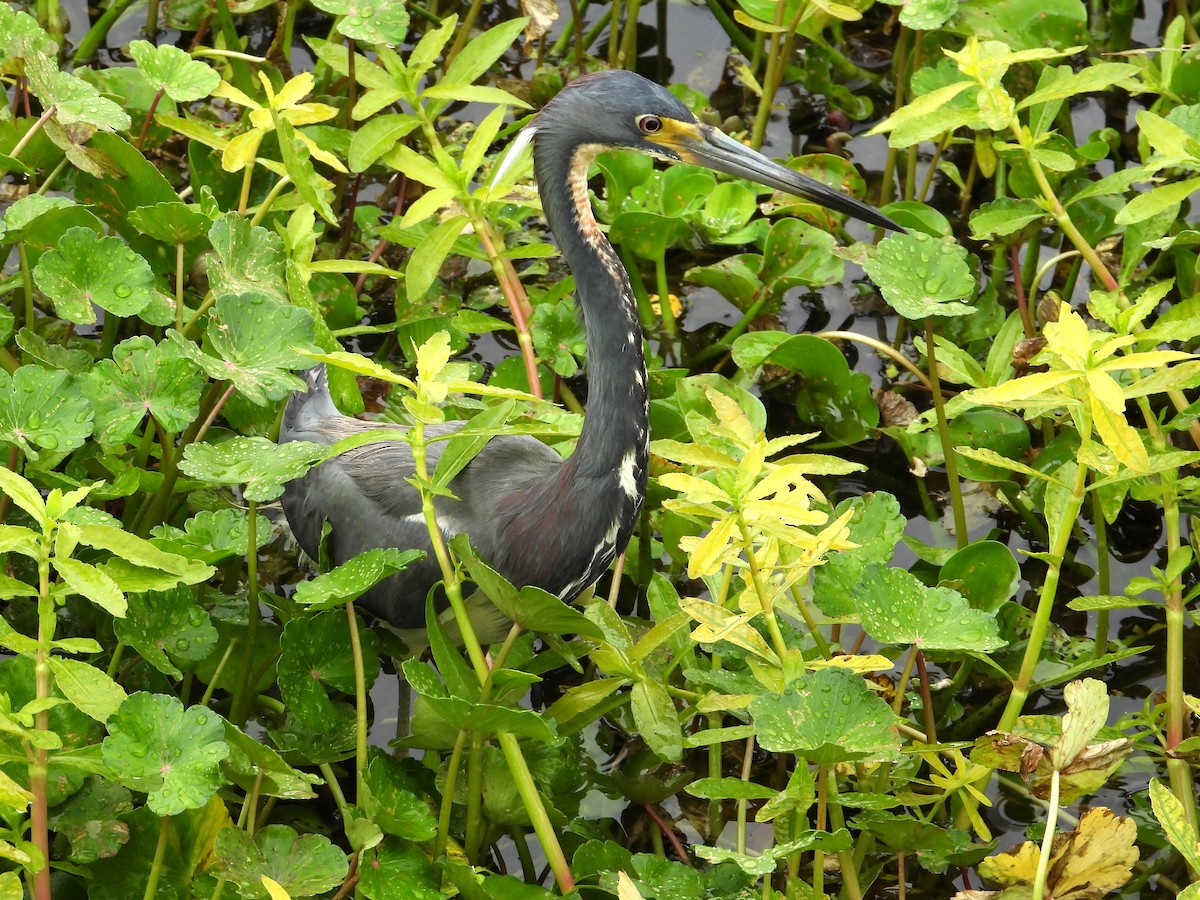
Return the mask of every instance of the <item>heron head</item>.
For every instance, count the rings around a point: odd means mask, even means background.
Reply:
[[[821,206],[891,230],[904,229],[872,207],[774,161],[711,126],[700,123],[688,108],[665,88],[631,71],[613,70],[586,75],[568,84],[535,118],[531,131],[537,144],[544,140],[560,147],[595,146],[614,149],[633,149],[670,162],[685,162],[744,178],[800,197]]]

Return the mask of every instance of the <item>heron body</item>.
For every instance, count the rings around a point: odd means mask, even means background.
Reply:
[[[434,497],[438,526],[446,538],[465,532],[480,556],[515,586],[535,585],[570,601],[597,580],[626,545],[636,522],[645,490],[648,453],[648,397],[642,333],[628,276],[593,215],[588,194],[588,168],[599,152],[628,147],[671,161],[686,161],[755,180],[883,227],[899,227],[874,209],[767,159],[717,130],[699,124],[687,108],[664,88],[628,71],[610,71],[582,77],[571,83],[539,113],[533,124],[535,174],[547,220],[574,278],[588,349],[588,409],[575,452],[565,460],[531,436],[495,436],[448,486],[454,497]],[[427,593],[441,578],[416,490],[405,480],[415,472],[410,446],[400,439],[370,443],[327,461],[287,486],[281,504],[300,548],[316,558],[325,520],[332,526],[327,551],[337,565],[371,548],[425,549],[426,558],[374,587],[359,604],[402,630],[423,628]],[[328,445],[359,431],[383,426],[344,416],[333,405],[321,367],[305,373],[308,389],[290,397],[281,425],[279,441],[304,440]],[[436,466],[444,441],[434,441],[428,448],[428,468]],[[458,423],[426,429],[431,437],[457,429]]]

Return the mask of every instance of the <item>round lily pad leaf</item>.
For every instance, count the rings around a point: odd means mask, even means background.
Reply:
[[[50,211],[73,206],[73,201],[65,197],[40,195],[35,193],[18,199],[8,208],[0,225],[0,239],[9,242],[24,239],[23,230],[37,218]]]
[[[982,407],[968,410],[954,417],[949,424],[951,446],[991,450],[1008,459],[1023,460],[1031,447],[1029,425],[1022,417],[1008,410]],[[1011,472],[1000,467],[970,459],[956,452],[960,473],[971,480],[988,482],[1012,480],[1013,476]]]
[[[955,582],[957,587],[975,609],[993,613],[1005,602],[1014,596],[1018,588],[1020,576],[1019,566],[1008,546],[996,541],[976,541],[955,553],[942,567],[940,577],[943,582]]]
[[[152,301],[154,276],[148,263],[117,237],[98,237],[90,228],[81,226],[69,229],[62,237],[57,247],[43,254],[33,272],[35,283],[54,303],[57,314],[76,324],[89,324],[97,321],[93,303],[118,316],[134,315],[144,308]]]
[[[288,825],[274,824],[262,828],[252,839],[241,829],[227,826],[217,834],[214,852],[214,869],[222,878],[237,885],[241,896],[250,900],[261,900],[271,897],[261,881],[264,875],[275,881],[293,898],[309,897],[329,891],[338,886],[345,877],[349,866],[345,853],[320,834],[300,835]]]
[[[274,300],[262,294],[239,294],[219,298],[214,305],[205,337],[205,344],[215,355],[203,352],[196,344],[174,330],[169,334],[181,353],[194,361],[214,379],[231,382],[247,400],[259,406],[281,399],[291,391],[303,389],[305,384],[290,371],[310,366],[311,361],[296,351],[315,350],[313,320],[307,310]]]
[[[128,697],[108,723],[110,733],[102,745],[103,759],[112,776],[130,788],[148,793],[147,806],[159,816],[170,816],[205,805],[221,784],[218,772],[219,764],[230,752],[223,738],[224,728],[220,717],[201,707],[184,708],[180,701],[170,696],[140,692]]]
[[[278,444],[261,437],[237,437],[219,444],[188,444],[179,465],[184,474],[216,484],[242,485],[244,498],[256,502],[268,502],[281,496],[286,483],[305,474],[312,465],[326,457],[328,448],[301,440]]]
[[[659,260],[669,247],[675,246],[691,236],[691,227],[682,219],[639,210],[621,213],[612,224],[609,235],[613,243],[627,247],[638,257],[649,260]]]
[[[71,846],[69,858],[74,863],[85,865],[93,863],[100,859],[114,856],[129,839],[129,825],[120,818],[121,814],[133,810],[132,796],[127,789],[105,778],[94,776],[88,778],[81,790],[55,809],[49,819],[49,826],[57,833],[67,838]]]
[[[113,348],[112,360],[99,360],[83,381],[83,391],[93,404],[97,437],[106,445],[122,444],[131,440],[148,413],[152,415],[167,432],[176,433],[192,423],[199,414],[201,394],[206,383],[202,373],[193,362],[180,356],[177,347],[170,343],[156,344],[149,336],[138,336],[125,341]]]
[[[976,312],[976,307],[958,301],[973,294],[975,289],[975,278],[967,263],[967,249],[950,240],[941,240],[924,233],[891,234],[876,246],[873,256],[863,263],[864,270],[880,289],[886,301],[899,313],[909,319],[918,320],[931,315],[961,316]]]
[[[810,762],[827,765],[861,759],[884,760],[896,758],[899,750],[899,738],[894,726],[894,715],[887,703],[867,686],[861,676],[842,668],[830,667],[793,682],[780,694],[762,694],[749,705],[760,745],[770,752],[794,752]]]
[[[92,432],[92,410],[87,400],[71,387],[72,377],[67,371],[47,369],[35,364],[20,366],[12,376],[0,369],[0,440],[15,444],[31,459],[39,459],[39,450],[65,453],[80,447]]]
[[[407,35],[409,24],[409,15],[404,5],[386,0],[314,0],[314,5],[324,11],[341,18],[337,24],[337,30],[346,37],[363,43],[395,46],[403,42]]]
[[[54,55],[35,54],[25,58],[25,71],[31,89],[48,109],[53,105],[58,125],[65,126],[80,123],[111,131],[125,131],[131,126],[131,118],[118,104],[102,96],[96,88],[77,76],[58,70]]]
[[[904,569],[884,567],[876,564],[864,570],[856,601],[864,630],[874,639],[885,644],[912,644],[923,650],[970,651],[986,651],[1005,646],[1007,642],[1000,637],[998,623],[993,615],[972,608],[963,595],[948,588],[926,586]]]
[[[431,840],[436,835],[437,823],[427,801],[418,795],[418,787],[405,770],[400,760],[373,749],[368,768],[363,780],[368,793],[361,803],[371,819],[386,833],[407,840],[419,842]]]
[[[358,888],[368,900],[439,900],[443,896],[431,864],[418,845],[411,842],[388,838],[378,845],[363,852],[360,859]]]
[[[114,631],[120,640],[134,649],[148,663],[162,673],[178,678],[183,675],[172,659],[186,665],[205,659],[217,645],[218,634],[207,611],[198,605],[193,591],[184,585],[166,592],[134,594],[129,596],[126,617],[114,621]]]
[[[138,207],[129,213],[129,222],[142,233],[161,241],[172,244],[185,243],[201,236],[211,227],[212,221],[200,211],[198,206],[186,204],[178,201],[168,201],[146,206]]]
[[[208,96],[220,84],[220,76],[214,69],[202,62],[192,59],[190,54],[172,45],[155,46],[144,40],[136,40],[129,44],[128,51],[147,81],[157,90],[161,90],[177,102],[191,102]]]
[[[353,694],[355,689],[354,666],[348,623],[343,610],[330,610],[311,617],[299,617],[287,623],[280,641],[281,653],[277,669],[278,683],[284,700],[295,715],[314,728],[330,727],[334,722],[334,711],[327,692],[329,688],[344,694]],[[367,675],[367,688],[373,683],[377,669],[378,641],[374,634],[360,624],[359,632]]]

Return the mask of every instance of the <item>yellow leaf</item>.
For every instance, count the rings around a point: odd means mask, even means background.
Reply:
[[[1102,404],[1113,413],[1123,416],[1125,407],[1125,400],[1121,388],[1111,376],[1104,372],[1093,370],[1088,370],[1086,376],[1089,391],[1094,400]]]
[[[325,104],[317,103],[307,103],[280,110],[279,115],[295,126],[301,126],[326,121],[335,117],[338,112],[336,108]]]
[[[285,109],[294,106],[312,91],[315,81],[312,71],[305,71],[289,80],[274,97],[272,105],[279,109]],[[259,75],[270,98],[272,94],[272,89],[264,74],[260,70]]]
[[[434,382],[450,358],[451,353],[449,332],[440,331],[423,343],[417,350],[418,383]]]
[[[919,119],[939,110],[960,93],[969,87],[973,86],[973,82],[963,80],[929,92],[918,97],[904,107],[875,126],[868,133],[869,135],[882,134],[895,129],[899,125]]]
[[[738,442],[747,447],[754,443],[755,437],[754,429],[745,414],[733,399],[711,387],[706,387],[706,395],[716,414],[720,424],[727,428]]]
[[[231,140],[225,148],[222,155],[222,168],[228,172],[235,172],[240,171],[253,162],[264,134],[261,130],[255,129],[237,136]]]
[[[263,875],[261,878],[263,886],[265,887],[271,900],[291,900],[290,896],[287,891],[267,875]]]
[[[684,473],[667,473],[658,477],[657,482],[664,487],[678,491],[693,503],[710,503],[725,504],[731,502],[731,498],[722,490],[710,482],[698,477]]]
[[[995,387],[974,389],[969,390],[960,395],[966,401],[979,405],[1014,406],[1020,407],[1031,401],[1060,396],[1054,389],[1079,378],[1079,373],[1071,371],[1050,371],[1052,372],[1035,373],[1011,380]]]
[[[1136,368],[1155,369],[1173,362],[1194,358],[1193,354],[1181,351],[1161,350],[1135,353],[1105,362],[1097,368],[1107,372]]]
[[[836,656],[828,660],[822,659],[810,660],[806,662],[806,668],[814,670],[825,668],[846,668],[858,673],[877,671],[891,671],[895,666],[895,662],[884,656],[876,654],[870,655]]]
[[[222,81],[212,93],[212,96],[230,100],[242,106],[252,109],[260,109],[262,105],[231,84],[227,82]]]
[[[762,499],[783,492],[793,496],[797,494],[807,497],[819,496],[818,489],[805,478],[808,473],[805,467],[797,464],[779,465],[756,484],[747,494],[747,498],[753,500]],[[795,484],[796,490],[788,490]]]
[[[736,533],[737,522],[735,517],[729,516],[717,521],[711,531],[705,535],[692,552],[689,560],[688,571],[689,578],[697,579],[716,572],[720,569],[725,550]]]
[[[1122,463],[1134,472],[1141,474],[1149,473],[1150,467],[1149,457],[1138,431],[1128,424],[1123,415],[1112,411],[1093,395],[1090,399],[1091,410],[1094,424],[1105,447]]]
[[[1081,316],[1071,310],[1068,304],[1064,302],[1060,304],[1059,321],[1047,323],[1043,330],[1047,343],[1048,349],[1061,358],[1068,368],[1081,369],[1086,367],[1092,350],[1088,328]]]
[[[634,883],[624,871],[618,872],[618,900],[642,900],[642,896]]]
[[[671,440],[660,440],[651,442],[650,451],[653,455],[681,464],[692,465],[713,469],[731,469],[737,467],[737,461],[727,454],[713,448]]]
[[[748,616],[734,614],[714,603],[696,598],[685,598],[680,601],[680,608],[700,624],[691,634],[694,639],[703,643],[715,643],[721,640],[726,640],[778,665],[778,659],[759,633],[748,624]]]

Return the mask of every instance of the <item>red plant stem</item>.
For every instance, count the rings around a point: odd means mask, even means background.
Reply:
[[[688,866],[692,866],[690,859],[674,830],[658,812],[653,804],[644,804],[644,809],[648,816],[656,823],[660,830],[670,843],[680,860]]]
[[[1022,277],[1022,268],[1020,263],[1019,246],[1013,243],[1010,247],[1010,266],[1013,276],[1014,291],[1025,333],[1027,338],[1034,338],[1036,334],[1032,312],[1029,308]]]
[[[164,95],[165,89],[160,87],[156,93],[148,110],[145,118],[138,138],[135,145],[138,150],[141,150],[157,107]]]
[[[393,218],[400,218],[404,210],[408,183],[407,176],[400,174],[396,198],[393,213]],[[377,262],[382,256],[389,243],[386,239],[380,239],[369,258],[369,262]],[[361,273],[355,283],[355,296],[361,294],[367,277],[367,273]]]
[[[532,338],[528,325],[531,308],[528,298],[511,262],[498,254],[488,223],[476,221],[475,225],[477,234],[492,263],[493,269],[508,302],[521,349],[531,393],[539,399],[543,397]]]

